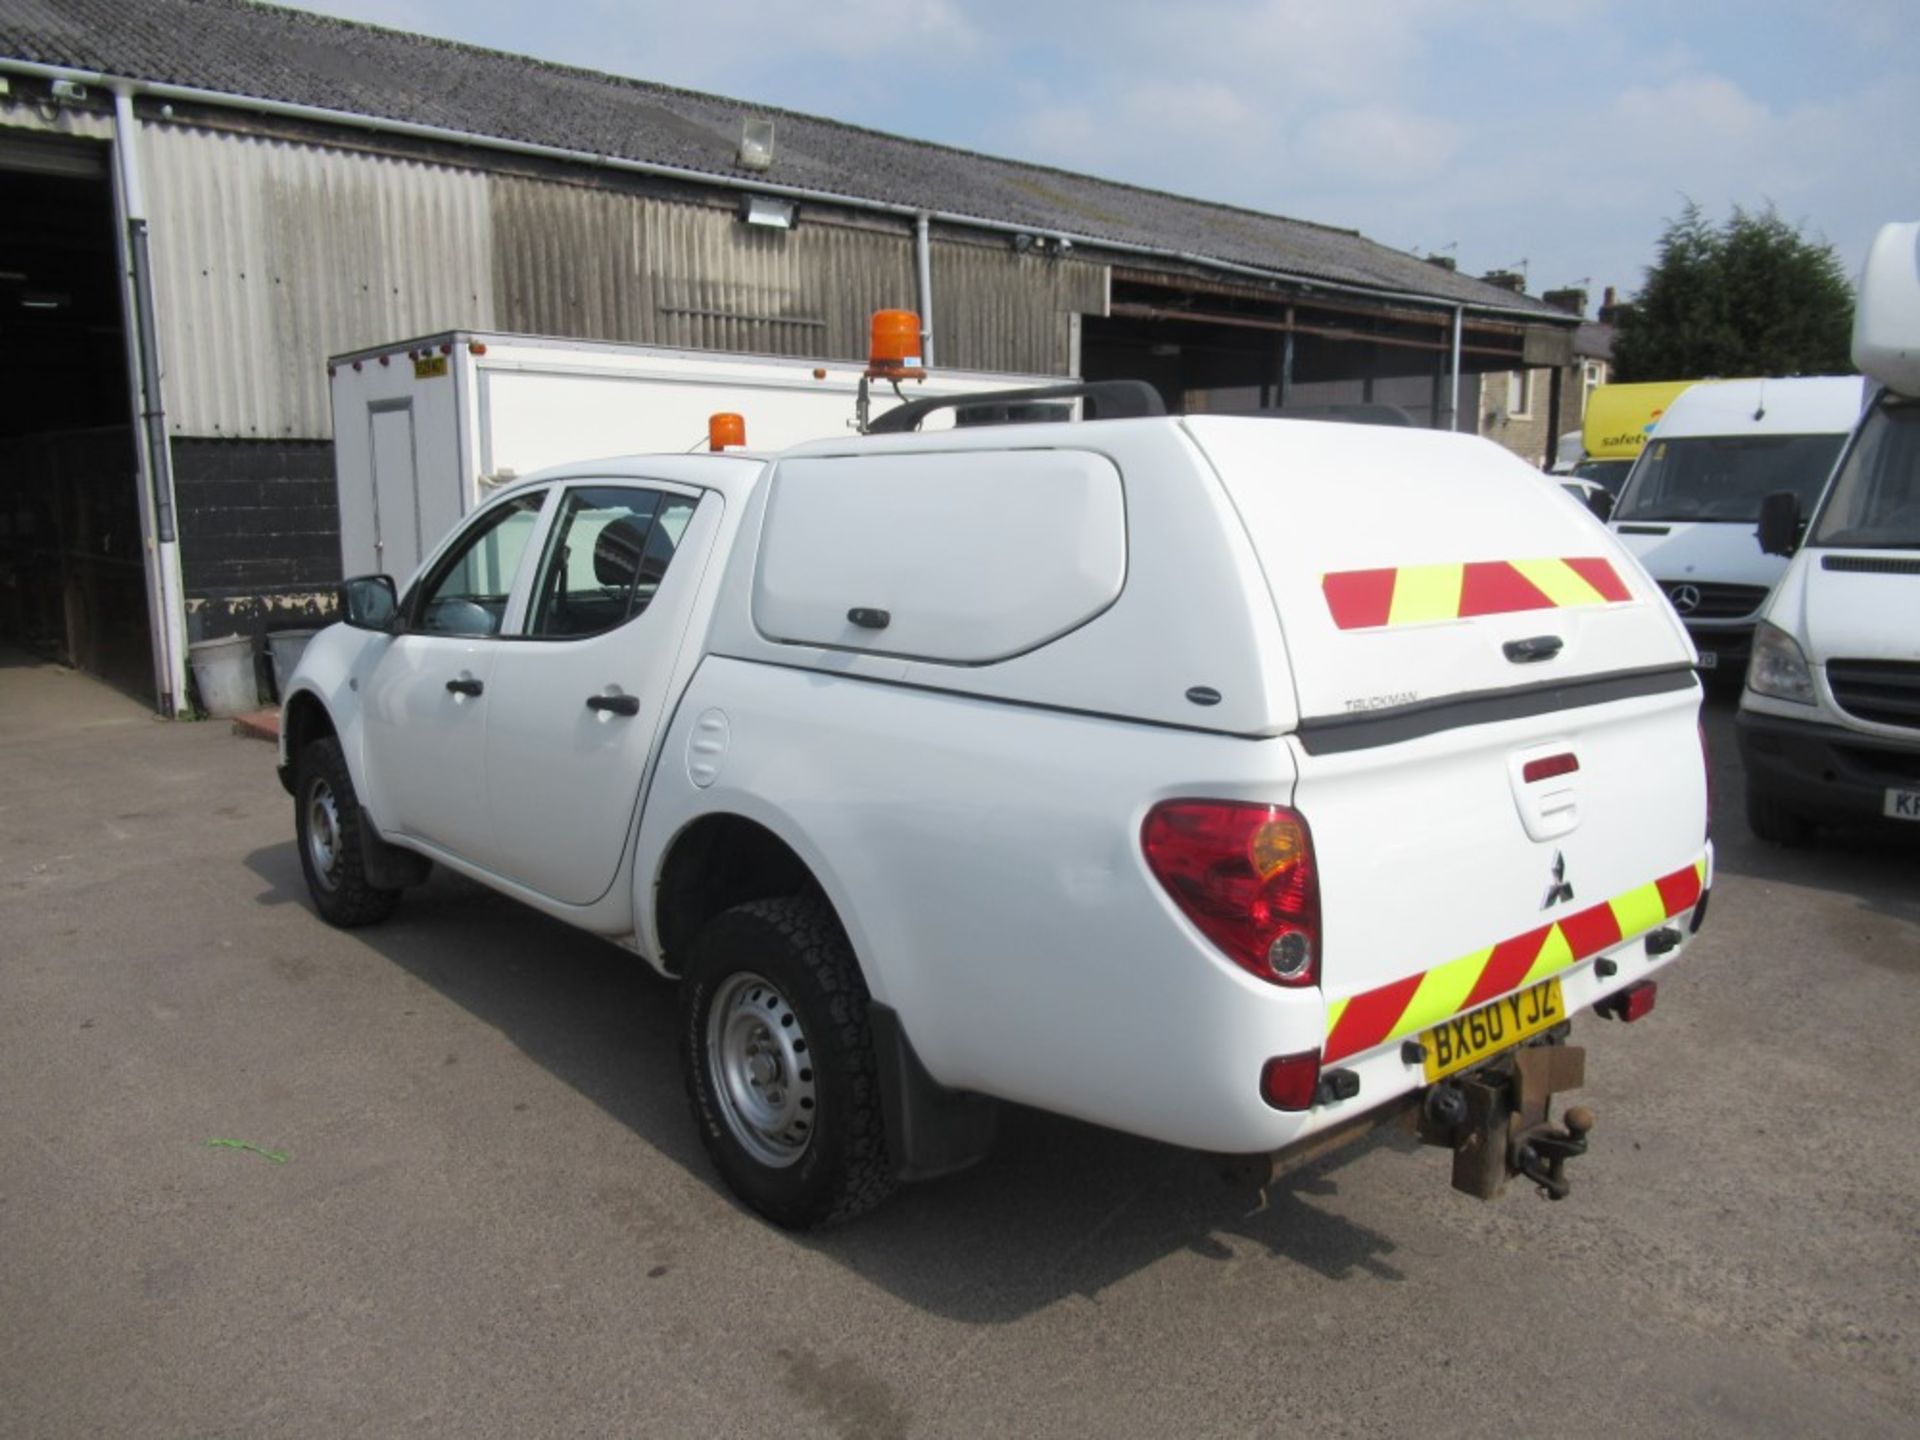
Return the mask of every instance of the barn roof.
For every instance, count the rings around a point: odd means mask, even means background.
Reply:
[[[581,151],[685,170],[744,187],[769,182],[947,215],[1194,256],[1283,276],[1396,292],[1569,323],[1573,318],[1543,302],[1446,270],[1351,231],[920,141],[744,101],[685,90],[385,28],[235,0],[0,0],[0,66],[7,58],[462,132],[476,137]],[[773,171],[763,175],[736,164],[741,121],[748,114],[776,119],[779,149]]]

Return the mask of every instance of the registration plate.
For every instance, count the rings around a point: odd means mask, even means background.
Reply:
[[[1553,1027],[1566,1017],[1559,978],[1552,978],[1450,1020],[1422,1034],[1425,1077],[1430,1084]]]
[[[1885,794],[1884,813],[1886,817],[1920,822],[1920,790],[1889,789]]]
[[[1717,668],[1717,652],[1701,651],[1698,654],[1698,668],[1702,670],[1713,670]]]

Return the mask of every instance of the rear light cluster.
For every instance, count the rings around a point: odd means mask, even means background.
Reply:
[[[1178,800],[1155,805],[1142,826],[1142,845],[1149,867],[1184,915],[1235,963],[1261,979],[1291,988],[1315,985],[1320,975],[1321,929],[1318,878],[1310,834],[1304,818],[1284,807],[1220,801]]]

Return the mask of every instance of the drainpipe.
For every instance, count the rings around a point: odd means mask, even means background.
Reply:
[[[164,414],[162,371],[154,312],[145,200],[136,152],[137,122],[132,105],[133,86],[114,87],[114,148],[122,207],[122,230],[118,243],[123,268],[132,357],[133,386],[140,423],[136,428],[136,451],[140,464],[140,496],[147,565],[147,586],[160,713],[171,718],[184,710],[186,691],[186,640],[170,449]]]
[[[1464,306],[1455,305],[1453,313],[1449,366],[1449,430],[1458,431],[1460,376]]]
[[[924,210],[917,215],[915,224],[919,311],[922,328],[921,365],[930,369],[935,365],[933,332],[934,300],[931,274],[930,245],[930,217]]]

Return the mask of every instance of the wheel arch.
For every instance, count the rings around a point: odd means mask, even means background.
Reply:
[[[853,942],[843,911],[798,849],[762,822],[729,810],[704,813],[683,826],[668,844],[657,874],[651,902],[660,963],[668,974],[681,974],[686,944],[702,925],[723,911],[754,900],[803,895],[820,898]],[[871,970],[861,963],[871,984]]]
[[[281,737],[281,761],[278,777],[289,794],[293,793],[296,769],[300,752],[315,740],[338,736],[338,729],[323,700],[313,690],[296,689],[284,701],[280,717]]]
[[[285,702],[282,717],[282,727],[287,739],[287,748],[290,758],[315,739],[338,735],[338,730],[325,704],[315,692],[303,689],[295,691]]]

